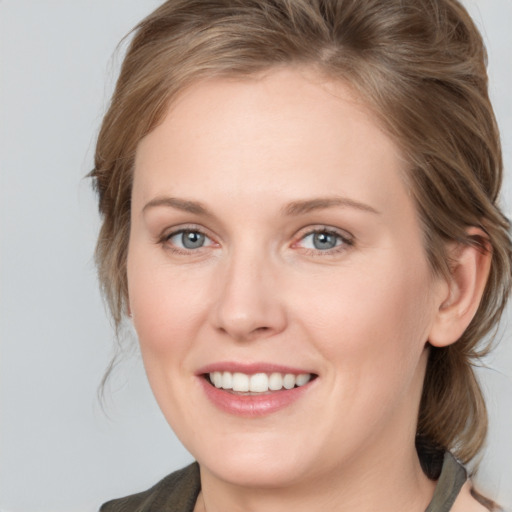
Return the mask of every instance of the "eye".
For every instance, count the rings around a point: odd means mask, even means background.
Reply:
[[[200,231],[191,229],[184,229],[170,234],[164,239],[176,249],[189,250],[193,250],[212,245],[214,243],[210,238]]]
[[[336,231],[328,229],[317,229],[305,234],[295,245],[307,250],[308,251],[329,253],[336,252],[346,249],[349,246],[353,245],[353,241],[347,236],[345,236]]]
[[[308,235],[302,239],[305,248],[320,250],[327,250],[332,249],[338,245],[341,241],[339,236],[335,234],[326,232],[315,232]]]

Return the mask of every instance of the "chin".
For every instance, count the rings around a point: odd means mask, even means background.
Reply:
[[[239,453],[234,451],[221,459],[199,461],[200,467],[209,472],[217,478],[236,486],[260,488],[285,488],[290,485],[294,485],[306,478],[303,469],[306,465],[297,463],[293,458],[279,455],[263,454]]]
[[[261,425],[263,431],[257,432],[254,428],[249,431],[237,431],[226,429],[219,433],[214,426],[210,424],[209,434],[200,439],[188,430],[186,438],[181,438],[187,448],[198,462],[201,468],[221,480],[237,486],[260,487],[284,487],[302,480],[305,476],[305,470],[315,465],[314,447],[300,436],[292,435],[288,432],[284,435],[283,430],[273,428],[268,425]],[[308,447],[312,449],[308,457]]]

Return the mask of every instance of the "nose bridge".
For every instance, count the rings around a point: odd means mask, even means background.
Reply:
[[[219,281],[218,285],[219,293],[215,309],[214,320],[216,327],[237,340],[244,340],[258,336],[268,336],[284,329],[286,322],[285,310],[278,292],[278,272],[275,262],[268,251],[253,239],[235,246],[225,260],[223,271],[219,273]]]

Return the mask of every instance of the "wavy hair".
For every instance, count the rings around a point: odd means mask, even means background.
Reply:
[[[127,306],[127,281],[126,264],[129,235],[133,162],[138,142],[159,124],[175,95],[194,82],[214,76],[246,76],[277,66],[306,65],[333,79],[343,80],[356,90],[379,119],[382,126],[402,150],[410,165],[405,179],[414,198],[423,229],[425,250],[433,273],[448,276],[450,271],[446,247],[450,240],[492,251],[491,268],[483,299],[471,324],[457,342],[445,348],[431,347],[417,425],[419,444],[453,452],[463,463],[472,459],[482,447],[487,432],[487,415],[484,400],[473,367],[487,351],[511,289],[511,245],[508,221],[497,206],[502,177],[502,161],[499,135],[487,88],[486,54],[482,39],[470,16],[457,0],[168,0],[135,27],[113,96],[99,133],[92,176],[98,195],[102,224],[95,252],[100,282],[115,323],[119,327]],[[467,235],[469,226],[477,226],[487,235],[485,240]]]

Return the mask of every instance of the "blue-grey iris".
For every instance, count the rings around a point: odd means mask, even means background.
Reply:
[[[184,231],[182,234],[182,242],[183,246],[187,249],[194,249],[199,248],[203,246],[205,241],[205,235],[196,231]]]
[[[334,248],[337,244],[337,236],[333,234],[322,232],[318,233],[314,233],[313,238],[313,244],[315,248],[319,250],[326,250]]]

